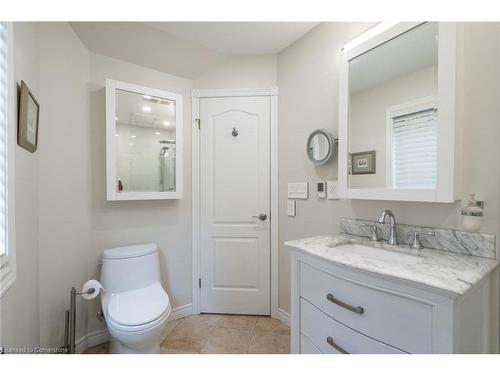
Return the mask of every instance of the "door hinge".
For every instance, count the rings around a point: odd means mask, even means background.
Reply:
[[[199,131],[201,128],[201,122],[199,118],[198,118],[195,120],[197,124]]]
[[[201,288],[201,278],[199,278],[199,282],[198,282],[200,290]]]

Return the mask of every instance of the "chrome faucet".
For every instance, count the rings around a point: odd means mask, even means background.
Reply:
[[[395,217],[392,211],[390,210],[384,210],[381,214],[377,222],[382,224],[385,223],[385,220],[387,216],[389,217],[390,221],[390,232],[388,240],[388,244],[393,245],[398,245],[398,242],[396,232],[396,222]]]

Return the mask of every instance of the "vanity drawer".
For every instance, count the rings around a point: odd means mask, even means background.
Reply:
[[[307,301],[301,298],[301,318],[300,325],[301,333],[307,337],[315,347],[324,353],[337,354],[404,354],[404,352],[392,347],[372,339],[349,328],[331,318]]]
[[[306,263],[301,262],[300,295],[334,319],[357,331],[377,340],[401,349],[410,353],[432,353],[433,315],[433,309],[432,305],[343,279],[320,270]]]
[[[322,354],[320,350],[303,334],[300,334],[300,354]]]

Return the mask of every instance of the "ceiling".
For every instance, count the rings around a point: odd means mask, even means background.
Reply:
[[[233,56],[268,54],[278,53],[313,28],[318,23],[306,22],[148,22],[72,22],[71,25],[78,36],[90,51],[189,79],[194,79]]]
[[[224,61],[227,57],[201,45],[138,22],[72,22],[71,25],[78,36],[90,51],[150,68],[159,71],[190,79],[194,79],[207,70],[212,68]]]
[[[220,53],[228,55],[248,55],[271,54],[278,53],[310,30],[318,24],[314,22],[153,22],[148,25],[189,40],[195,42]]]

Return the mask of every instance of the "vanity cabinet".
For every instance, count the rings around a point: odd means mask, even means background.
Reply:
[[[491,292],[492,278],[497,277],[495,272],[489,274],[462,295],[405,280],[357,269],[325,260],[293,248],[291,254],[292,277],[291,314],[292,353],[343,353],[376,354],[431,353],[486,353],[496,350],[495,328],[490,325],[492,306],[495,302]]]

